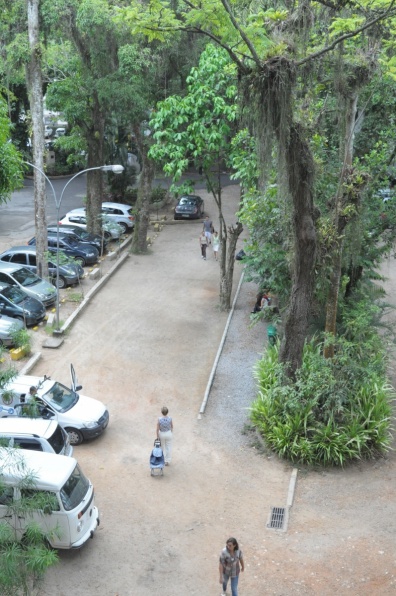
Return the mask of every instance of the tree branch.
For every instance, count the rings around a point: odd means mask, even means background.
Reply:
[[[379,21],[383,19],[387,16],[391,14],[392,8],[395,3],[395,0],[392,0],[387,10],[381,15],[352,32],[343,35],[336,39],[333,43],[319,51],[314,53],[307,57],[301,60],[296,62],[296,66],[300,66],[309,61],[315,59],[320,56],[330,51],[336,47],[340,43],[345,40],[356,36],[360,33],[369,28]]]
[[[241,37],[251,52],[252,58],[255,62],[257,66],[261,66],[261,61],[252,43],[243,30],[239,25],[232,12],[230,5],[228,4],[228,0],[220,0],[231,21],[234,27],[239,33]]]

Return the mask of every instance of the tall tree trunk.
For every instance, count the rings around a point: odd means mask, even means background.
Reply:
[[[152,192],[152,188],[155,172],[155,164],[147,155],[149,148],[148,139],[141,135],[140,126],[134,127],[134,133],[142,161],[142,169],[140,175],[135,217],[134,233],[132,243],[132,251],[136,253],[147,253],[147,237],[150,218],[150,200]]]
[[[352,170],[354,139],[354,129],[357,111],[358,93],[352,93],[345,98],[345,120],[343,145],[344,151],[344,160],[339,182],[337,194],[335,202],[334,219],[334,224],[337,240],[333,249],[332,264],[332,269],[330,277],[330,282],[326,305],[326,314],[325,331],[335,339],[336,333],[336,322],[338,306],[338,302],[342,268],[343,242],[343,232],[350,218],[342,216],[342,212],[348,200],[348,196],[344,192],[344,184],[346,177]],[[325,358],[333,358],[334,354],[334,342],[328,342],[324,349],[324,354]]]
[[[95,170],[87,173],[87,202],[86,206],[87,218],[87,227],[90,232],[101,235],[102,225],[101,208],[103,197],[103,173],[99,170]],[[88,154],[87,167],[90,168],[104,166],[104,140],[105,118],[96,93],[94,93],[94,99],[92,111],[92,120],[94,125],[90,135],[88,137]]]
[[[206,179],[207,187],[212,194],[218,209],[220,253],[219,257],[220,271],[220,277],[219,300],[221,311],[229,311],[231,307],[231,299],[233,280],[234,265],[237,239],[243,230],[242,223],[238,222],[234,225],[227,227],[222,210],[221,166],[223,159],[220,154],[217,161],[217,178],[216,185],[213,181],[212,175],[210,171],[205,171],[204,174]]]
[[[227,232],[227,237],[228,241],[222,242],[222,248],[220,258],[221,271],[220,280],[220,309],[223,311],[228,311],[231,307],[231,299],[233,283],[233,277],[235,261],[236,244],[239,237],[243,230],[243,225],[238,221],[236,224],[228,227]]]
[[[41,55],[39,28],[39,0],[27,0],[28,31],[30,54],[30,60],[26,67],[26,75],[29,91],[29,99],[32,118],[33,136],[33,163],[39,170],[44,171],[44,130],[42,84]],[[46,183],[43,174],[34,168],[34,203],[35,219],[37,266],[37,272],[40,277],[48,278],[47,248],[46,197]]]
[[[285,331],[280,350],[280,360],[285,366],[288,377],[293,379],[297,369],[301,366],[302,362],[304,344],[308,331],[308,326],[315,280],[316,234],[314,219],[314,209],[312,192],[314,165],[310,149],[299,124],[292,124],[285,157],[289,190],[292,200],[293,208],[294,258],[291,296],[285,323]]]

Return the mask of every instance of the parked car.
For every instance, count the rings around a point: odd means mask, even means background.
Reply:
[[[1,314],[0,317],[0,345],[8,347],[12,347],[14,345],[13,332],[18,331],[25,327],[22,321],[9,317],[5,315]]]
[[[174,220],[183,219],[198,219],[204,217],[204,202],[200,196],[194,195],[183,195],[180,199],[174,210]]]
[[[82,244],[95,247],[101,255],[107,245],[107,240],[104,239],[103,242],[101,236],[97,234],[92,234],[81,228],[77,226],[73,225],[61,225],[59,231],[60,235],[71,235],[76,240]],[[57,226],[56,225],[52,226],[48,226],[47,229],[48,235],[57,235]]]
[[[41,301],[34,298],[21,289],[17,285],[12,286],[8,284],[0,283],[0,313],[12,318],[22,321],[28,326],[34,326],[44,320],[46,313],[45,307]]]
[[[79,264],[83,267],[87,265],[95,264],[98,260],[99,254],[98,250],[92,246],[82,244],[67,235],[60,235],[59,240],[59,249],[69,257],[74,259]],[[48,250],[55,253],[58,249],[58,240],[56,235],[54,236],[48,236]],[[28,241],[28,245],[36,245],[36,240],[34,237]]]
[[[100,522],[99,512],[96,506],[93,485],[83,472],[74,458],[55,454],[2,447],[0,451],[0,459],[2,474],[0,489],[0,519],[7,522],[17,540],[22,540],[29,526],[33,523],[46,537],[50,546],[57,549],[78,549],[91,539]],[[33,497],[32,504],[28,515],[24,515],[21,497]],[[41,498],[33,499],[36,494]],[[30,483],[25,482],[30,478]]]
[[[33,246],[17,246],[9,249],[1,254],[0,255],[0,261],[15,263],[22,265],[36,273],[37,273],[36,250]],[[59,264],[59,288],[63,288],[69,286],[77,284],[84,274],[83,268],[79,265],[70,263],[71,264]],[[52,284],[56,286],[57,269],[55,260],[48,259],[48,269]]]
[[[115,222],[121,227],[124,233],[125,233],[133,229],[134,225],[134,217],[132,209],[129,205],[119,203],[107,202],[103,202],[101,212],[105,216],[108,221]],[[77,214],[80,215],[86,213],[85,208],[81,208],[73,210],[68,213],[69,216]]]
[[[31,296],[42,302],[45,307],[52,306],[56,300],[56,290],[50,283],[42,279],[26,267],[15,263],[7,263],[0,260],[0,284],[7,284],[18,287]]]
[[[44,130],[45,136],[46,138],[52,136],[53,132],[53,128],[49,125],[45,125]]]
[[[59,424],[56,420],[33,419],[33,418],[11,416],[0,418],[0,442],[2,446],[53,453],[71,457],[73,453],[73,448],[70,444],[69,436]]]
[[[62,218],[59,222],[61,226],[65,225],[70,226],[70,225],[77,226],[86,231],[87,225],[87,220],[85,211],[84,207],[79,209],[75,209],[64,216]],[[122,228],[118,224],[114,222],[108,221],[103,215],[102,227],[104,239],[107,241],[114,240],[118,240],[123,232]]]
[[[109,421],[109,413],[103,403],[95,399],[77,393],[82,387],[78,386],[73,366],[71,366],[72,387],[70,388],[46,376],[40,377],[22,375],[17,377],[0,390],[0,406],[0,417],[5,417],[23,415],[24,408],[28,407],[32,400],[37,407],[38,415],[47,419],[56,419],[68,434],[72,445],[80,444],[84,440],[95,438],[105,430]],[[32,396],[29,391],[33,385],[36,389],[36,395]],[[4,393],[8,397],[4,403]]]
[[[56,137],[54,138],[58,138],[65,135],[66,133],[66,128],[64,127],[60,127],[56,128],[54,136]]]

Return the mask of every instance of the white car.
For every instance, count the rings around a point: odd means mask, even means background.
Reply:
[[[34,376],[22,375],[17,377],[6,385],[0,392],[0,417],[20,416],[37,417],[48,419],[56,419],[61,427],[68,433],[71,445],[78,445],[84,440],[95,438],[104,432],[109,422],[109,412],[101,401],[76,393],[83,387],[78,386],[73,366],[71,364],[72,389],[46,376],[42,378]],[[34,392],[29,391],[34,387]]]
[[[75,209],[64,216],[59,222],[60,225],[71,225],[80,227],[86,230],[87,228],[87,223],[86,212],[84,208]],[[103,215],[102,227],[105,240],[118,240],[123,232],[122,228],[116,223],[108,220]]]
[[[122,232],[125,233],[132,230],[134,226],[134,217],[132,209],[129,205],[119,203],[107,202],[103,202],[101,212],[104,217],[106,222],[113,222],[118,224],[122,228]],[[68,212],[67,217],[73,217],[86,215],[86,209],[83,207]]]

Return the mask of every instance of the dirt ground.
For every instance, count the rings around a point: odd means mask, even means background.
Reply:
[[[270,505],[285,506],[292,467],[274,458],[260,453],[242,433],[248,412],[234,400],[233,389],[223,377],[222,384],[241,431],[226,433],[227,416],[216,406],[217,390],[210,395],[207,413],[199,420],[198,413],[227,317],[218,310],[218,264],[211,258],[203,262],[199,252],[199,224],[186,223],[164,226],[148,256],[130,256],[81,317],[59,350],[45,350],[33,374],[47,374],[67,383],[69,364],[73,362],[85,394],[106,402],[110,412],[110,424],[103,437],[75,448],[75,456],[94,485],[102,522],[93,540],[77,552],[61,552],[59,565],[49,571],[39,594],[43,596],[146,596],[219,595],[218,556],[228,536],[237,536],[245,556],[246,568],[240,579],[240,596],[334,595],[387,595],[396,594],[396,482],[396,458],[394,453],[379,461],[357,464],[344,470],[299,471],[294,502],[286,533],[266,529]],[[175,424],[173,461],[162,478],[150,478],[148,460],[155,434],[156,420],[162,405],[168,405]],[[238,320],[242,321],[241,348],[258,355],[263,345],[256,329],[249,329],[249,312],[254,300],[254,287],[244,283],[237,305]],[[228,222],[232,223],[238,197],[237,187],[228,187],[225,193]],[[202,193],[207,209],[216,224],[215,207],[206,193]],[[393,261],[389,264],[393,291],[395,267]],[[235,289],[242,269],[238,263],[235,274]]]

